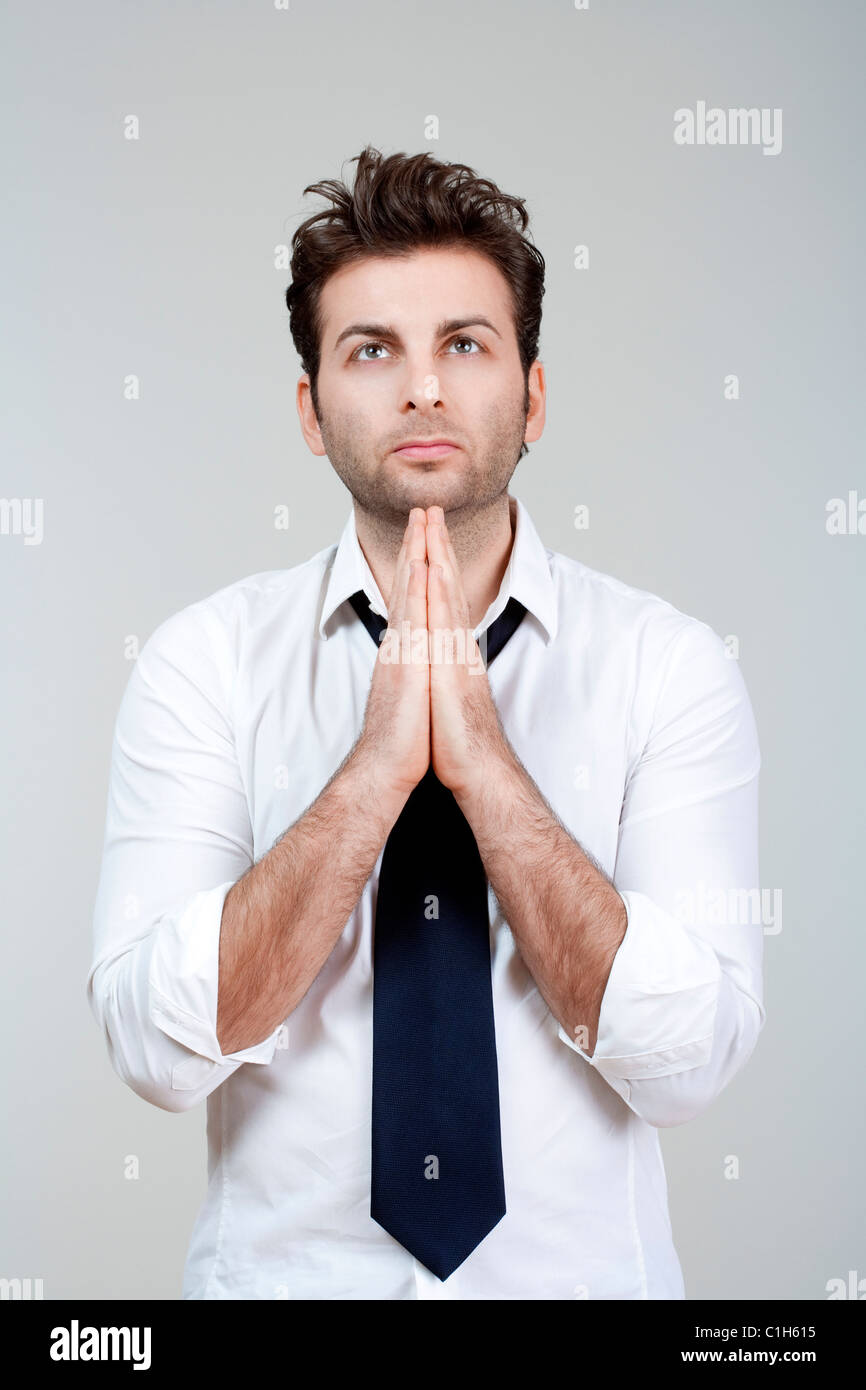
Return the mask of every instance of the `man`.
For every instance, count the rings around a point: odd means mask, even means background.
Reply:
[[[288,303],[303,371],[296,396],[303,435],[314,456],[327,456],[355,500],[340,541],[292,569],[249,576],[166,620],[144,646],[118,712],[89,994],[117,1072],[141,1097],[174,1112],[208,1099],[209,1190],[191,1237],[184,1298],[683,1299],[685,1290],[670,1227],[658,1130],[702,1113],[749,1057],[763,1023],[760,927],[716,906],[757,886],[758,741],[745,683],[715,632],[664,601],[547,549],[508,485],[520,456],[544,429],[545,380],[537,349],[544,261],[525,237],[524,206],[463,166],[365,148],[351,191],[332,180],[312,187],[332,203],[296,231]]]

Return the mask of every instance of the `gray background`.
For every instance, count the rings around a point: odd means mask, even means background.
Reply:
[[[826,502],[866,486],[863,458],[863,72],[866,8],[862,4],[692,0],[573,3],[502,0],[421,5],[293,0],[287,13],[268,3],[92,3],[4,7],[2,186],[6,196],[3,497],[44,499],[43,543],[0,534],[3,676],[4,1114],[2,1276],[43,1278],[45,1296],[178,1298],[189,1232],[205,1185],[205,1106],[177,1116],[148,1106],[115,1077],[85,997],[114,717],[131,668],[123,647],[187,604],[248,573],[294,565],[338,538],[351,502],[328,462],[307,452],[294,409],[297,370],[274,250],[320,201],[301,197],[306,182],[345,175],[363,144],[461,161],[528,200],[534,237],[549,263],[541,346],[549,390],[547,428],[512,480],[549,546],[664,597],[738,642],[761,739],[761,884],[783,894],[783,931],[765,936],[766,1025],[752,1060],[704,1116],[662,1134],[674,1228],[689,1298],[825,1299],[828,1279],[866,1276],[862,1172],[863,590],[866,535],[827,535]],[[752,146],[678,147],[672,139],[674,109],[707,105],[783,108],[783,150],[775,158]],[[123,378],[140,375],[141,400],[123,400]],[[590,270],[573,269],[575,244],[590,245]],[[724,400],[723,377],[739,374],[741,399]],[[590,530],[573,528],[576,504],[590,506]],[[125,1155],[139,1155],[140,1180],[124,1180]],[[122,138],[128,113],[142,123],[137,143]],[[288,533],[272,524],[279,503],[291,509]],[[723,1176],[728,1154],[741,1163],[737,1181]],[[429,115],[439,116],[439,140],[424,138]]]

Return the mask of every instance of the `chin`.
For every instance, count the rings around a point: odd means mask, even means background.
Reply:
[[[406,490],[403,501],[398,508],[407,513],[413,507],[421,507],[425,509],[435,505],[440,506],[446,514],[465,505],[471,500],[462,490],[429,484]]]

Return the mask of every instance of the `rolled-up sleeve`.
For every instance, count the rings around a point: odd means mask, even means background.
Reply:
[[[723,641],[705,624],[692,620],[673,642],[665,667],[649,735],[625,788],[613,881],[625,905],[628,926],[612,963],[602,1001],[595,1051],[591,1056],[560,1027],[559,1038],[585,1058],[637,1114],[655,1126],[677,1125],[701,1113],[750,1057],[765,1019],[762,995],[763,932],[770,923],[758,871],[758,787],[760,755],[754,716],[738,662],[728,657]]]
[[[216,1034],[222,906],[231,887],[253,862],[252,830],[231,729],[230,704],[234,665],[227,633],[213,611],[196,603],[163,623],[144,646],[133,668],[118,713],[112,746],[102,863],[93,920],[93,956],[87,980],[87,998],[103,1033],[114,1070],[140,1096],[167,1111],[186,1110],[206,1096],[244,1062],[267,1063],[273,1059],[280,1030],[246,1050],[223,1055]]]

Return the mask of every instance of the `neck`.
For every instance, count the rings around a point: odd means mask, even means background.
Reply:
[[[516,501],[504,491],[490,506],[467,514],[463,510],[445,513],[445,522],[456,557],[473,627],[477,626],[498,593],[511,554],[516,520]],[[355,501],[354,508],[356,529],[361,547],[382,595],[389,607],[397,559],[406,527],[394,527],[380,517],[363,509]]]

